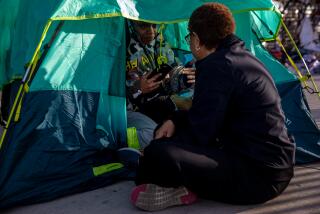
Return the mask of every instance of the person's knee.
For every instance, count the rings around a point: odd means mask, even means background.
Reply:
[[[144,149],[150,142],[153,138],[153,132],[157,125],[154,121],[145,115],[138,112],[127,111],[127,126],[130,127],[135,127],[136,129],[138,139],[139,143],[141,149]]]
[[[172,142],[166,141],[165,139],[161,139],[159,140],[155,140],[151,141],[149,145],[144,149],[144,156],[148,158],[157,159],[166,159],[166,160],[174,158],[172,156],[172,152],[171,152],[173,148]]]
[[[153,134],[154,130],[152,129],[143,129],[141,130],[137,130],[137,132],[140,148],[143,149],[147,146],[149,145],[149,144],[153,139]]]

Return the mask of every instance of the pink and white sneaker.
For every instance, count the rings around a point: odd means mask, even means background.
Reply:
[[[171,206],[182,205],[186,205],[194,203],[197,199],[197,197],[194,193],[190,192],[187,188],[182,186],[177,188],[167,188],[158,186],[154,184],[143,184],[134,188],[131,194],[131,200],[134,205],[139,208],[143,210],[150,211],[155,211],[163,209]]]

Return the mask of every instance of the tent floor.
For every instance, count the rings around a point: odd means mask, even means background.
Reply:
[[[239,206],[231,205],[205,200],[200,200],[196,203],[192,205],[175,207],[162,211],[161,213],[174,213],[178,214],[191,213],[237,213],[256,214],[261,213],[265,214],[282,213],[319,213],[320,207],[320,178],[320,162],[313,164],[303,165],[295,167],[295,176],[289,186],[282,195],[266,203],[260,205],[246,206]],[[109,213],[115,214],[118,213],[143,213],[131,205],[129,201],[130,190],[134,187],[134,183],[129,181],[112,185],[107,187],[84,193],[74,195],[58,199],[50,202],[15,208],[0,212],[4,214],[32,214],[36,213],[47,214],[84,214],[88,213],[92,214]]]
[[[282,195],[264,204],[249,206],[236,206],[205,200],[200,200],[195,204],[188,206],[183,206],[171,208],[163,211],[160,213],[199,213],[203,214],[210,213],[234,213],[259,214],[288,213],[292,214],[309,213],[319,213],[320,207],[320,162],[311,164],[301,165],[295,167],[295,175],[289,186]],[[2,210],[1,214],[32,214],[36,213],[47,214],[91,214],[110,213],[114,214],[133,213],[143,213],[131,205],[129,199],[130,191],[134,186],[134,182],[123,182],[92,191],[65,197],[50,202],[21,207],[18,207],[7,210]],[[306,94],[313,116],[320,127],[320,109],[319,100],[316,95],[312,96],[307,93]],[[318,86],[320,86],[320,75],[316,75],[315,78]]]

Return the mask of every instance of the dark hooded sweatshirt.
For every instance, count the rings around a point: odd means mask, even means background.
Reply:
[[[177,128],[177,132],[183,139],[202,146],[217,146],[242,156],[261,166],[271,169],[283,169],[292,168],[294,159],[295,144],[289,139],[281,106],[281,100],[272,78],[267,70],[262,63],[247,50],[245,49],[244,42],[234,35],[230,35],[221,42],[216,51],[203,59],[196,62],[196,79],[194,95],[192,107],[189,112],[178,112],[173,115],[172,119]]]

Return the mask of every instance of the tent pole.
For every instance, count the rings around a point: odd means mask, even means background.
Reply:
[[[291,34],[285,24],[282,18],[281,20],[281,24],[284,28],[284,29],[289,37],[291,42],[293,45],[295,49],[298,54],[298,55],[302,61],[307,71],[307,79],[310,79],[314,88],[315,89],[313,93],[316,93],[318,96],[320,100],[320,93],[316,84],[313,77],[312,76],[308,67],[303,57],[302,56],[301,52],[300,52],[298,47],[297,46]]]
[[[19,119],[22,102],[22,100],[26,92],[28,92],[29,87],[28,85],[37,71],[39,67],[46,55],[48,51],[55,39],[61,29],[64,22],[65,21],[60,21],[60,22],[55,30],[55,31],[48,43],[44,46],[44,50],[39,59],[40,51],[40,49],[48,31],[53,20],[49,20],[46,25],[45,27],[40,41],[32,58],[31,62],[28,67],[22,80],[17,94],[14,101],[8,120],[1,137],[0,144],[0,150],[1,150],[3,143],[10,125],[12,121],[13,116],[15,113],[15,117],[14,119],[15,123]]]

